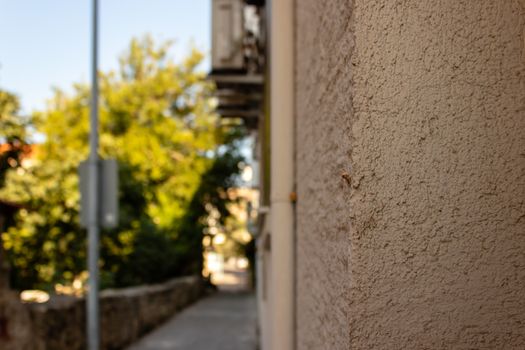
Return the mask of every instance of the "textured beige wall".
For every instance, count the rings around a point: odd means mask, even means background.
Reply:
[[[297,340],[300,349],[525,349],[525,2],[517,0],[371,1],[367,0],[336,1],[296,0],[297,171],[298,201],[297,207],[298,271]],[[351,175],[351,187],[340,177],[343,171]]]
[[[350,193],[340,178],[341,169],[345,169],[349,159],[351,124],[351,84],[349,62],[352,44],[347,25],[350,14],[347,0],[333,0],[326,2],[315,0],[297,1],[296,94],[297,133],[296,137],[298,186],[297,221],[297,342],[300,349],[331,350],[346,349],[349,342],[348,324],[349,272],[349,241],[350,223],[349,219]]]

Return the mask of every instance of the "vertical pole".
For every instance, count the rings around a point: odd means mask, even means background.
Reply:
[[[271,117],[270,126],[271,159],[270,204],[271,259],[270,298],[271,310],[269,318],[271,340],[269,350],[295,350],[295,297],[294,293],[295,283],[295,248],[294,209],[290,196],[294,189],[294,50],[294,0],[270,0],[270,7],[270,113]]]
[[[88,254],[89,288],[87,298],[87,342],[89,350],[98,350],[100,343],[99,302],[99,271],[98,267],[99,253],[99,234],[98,211],[99,201],[98,180],[98,0],[93,0],[92,15],[92,84],[90,118],[90,139],[89,176],[88,231]]]

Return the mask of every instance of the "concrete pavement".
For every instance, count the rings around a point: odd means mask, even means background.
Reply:
[[[147,335],[134,345],[127,350],[256,350],[256,303],[254,294],[245,292],[241,293],[219,292],[200,301],[179,313],[166,323]]]

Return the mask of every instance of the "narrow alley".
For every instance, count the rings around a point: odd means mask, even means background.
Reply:
[[[228,350],[256,350],[256,306],[254,294],[248,293],[219,292],[200,301],[176,315],[172,319],[143,338],[139,342],[128,348],[128,350]]]
[[[228,270],[215,275],[214,281],[218,286],[218,292],[210,295],[178,313],[165,323],[148,334],[126,350],[255,350],[257,342],[257,319],[255,295],[249,287],[249,275],[244,272]]]

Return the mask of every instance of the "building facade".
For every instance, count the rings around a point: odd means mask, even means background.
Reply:
[[[296,214],[296,349],[522,349],[525,342],[525,1],[329,1],[300,0],[295,2],[295,124],[297,207]]]
[[[317,349],[525,349],[525,2],[521,0],[439,1],[275,0],[265,4],[269,33],[264,110],[259,125],[262,184],[259,245],[259,306],[262,350]]]
[[[296,214],[296,349],[523,349],[525,340],[525,1],[329,1],[300,0],[295,2],[295,112],[297,210]]]

